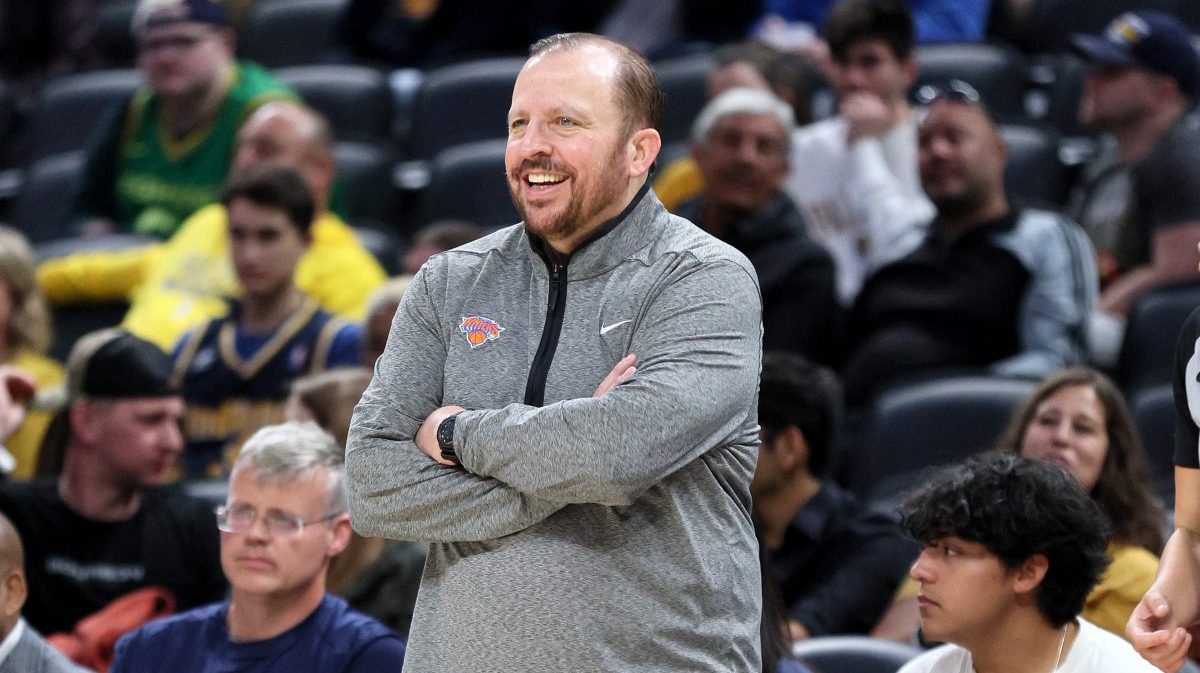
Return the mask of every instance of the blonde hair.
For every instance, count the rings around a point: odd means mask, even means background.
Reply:
[[[10,227],[0,226],[0,281],[7,287],[12,303],[12,314],[5,335],[10,354],[26,348],[44,354],[49,347],[52,339],[52,332],[49,314],[36,280],[35,259],[29,243],[23,235]]]
[[[354,408],[370,382],[372,375],[371,371],[360,368],[338,368],[302,377],[293,382],[291,392],[312,414],[316,423],[335,438],[344,449]]]

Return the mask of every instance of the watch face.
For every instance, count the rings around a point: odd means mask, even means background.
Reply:
[[[453,444],[454,430],[454,417],[453,416],[444,420],[439,424],[437,434],[437,439],[440,446],[443,450],[452,448]]]

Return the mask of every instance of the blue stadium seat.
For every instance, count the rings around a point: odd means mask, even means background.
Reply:
[[[1174,498],[1174,438],[1175,416],[1172,383],[1165,383],[1139,389],[1128,401],[1139,436],[1145,451],[1153,489],[1170,511]]]
[[[798,642],[793,645],[793,655],[820,671],[827,671],[831,673],[894,673],[906,663],[923,652],[914,647],[890,641],[862,636],[825,636]]]
[[[708,100],[707,75],[716,66],[711,54],[701,53],[655,62],[654,67],[662,87],[665,99],[663,116],[659,129],[664,144],[688,140],[693,122]]]
[[[324,65],[284,67],[273,72],[280,80],[293,88],[305,103],[325,116],[330,125],[336,140],[391,144],[391,130],[393,111],[391,89],[386,75],[374,69],[360,66]]]
[[[1175,343],[1187,316],[1200,305],[1200,281],[1188,281],[1151,289],[1136,300],[1128,315],[1126,329],[1118,361],[1115,380],[1130,397],[1140,388],[1172,382]]]
[[[430,161],[442,150],[465,143],[506,137],[506,120],[517,75],[524,62],[524,58],[495,58],[467,62],[438,68],[428,72],[418,88],[413,106],[411,126],[405,143],[407,157]]]
[[[951,43],[924,45],[915,48],[919,74],[913,88],[914,93],[924,84],[941,84],[952,78],[966,82],[976,89],[993,114],[1003,123],[1026,121],[1025,96],[1028,85],[1028,63],[1024,55],[1011,46],[985,43]]]
[[[336,42],[336,31],[347,0],[265,0],[254,3],[247,14],[239,39],[239,54],[268,68],[318,64],[327,61]]]
[[[864,442],[847,467],[850,487],[862,497],[875,502],[891,502],[921,481],[923,471],[963,459],[978,452],[993,448],[1017,407],[1025,400],[1035,385],[1032,381],[971,376],[934,379],[900,385],[887,390],[876,399],[867,415]]]
[[[53,80],[46,85],[39,95],[32,114],[29,141],[28,161],[32,162],[54,155],[82,150],[97,120],[112,106],[128,99],[141,83],[141,75],[135,70],[102,70],[65,76]]]
[[[463,145],[441,152],[433,163],[430,184],[421,198],[420,226],[442,219],[464,219],[486,228],[494,228],[517,223],[519,218],[511,202],[504,172],[504,160],[505,140],[490,140]]]

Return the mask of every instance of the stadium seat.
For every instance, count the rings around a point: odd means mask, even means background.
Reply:
[[[1140,389],[1128,400],[1139,436],[1145,450],[1153,490],[1170,510],[1174,497],[1174,438],[1175,416],[1172,383],[1165,383]]]
[[[338,142],[334,150],[338,186],[336,190],[337,201],[344,204],[346,214],[354,225],[375,226],[385,229],[393,227],[397,219],[397,199],[392,178],[395,162],[394,154],[385,147],[364,143]]]
[[[688,139],[693,122],[708,99],[706,77],[716,64],[710,54],[700,53],[661,61],[653,64],[664,92],[665,102],[662,120],[659,129],[664,144]]]
[[[406,157],[430,161],[443,149],[470,142],[507,137],[506,120],[517,75],[524,62],[523,58],[496,58],[466,62],[436,69],[427,73],[416,93],[409,136],[406,143]]]
[[[506,140],[492,140],[478,142],[449,149],[439,154],[433,163],[430,184],[421,198],[420,226],[442,219],[465,219],[488,229],[517,223],[520,219],[511,203],[504,171],[504,153]]]
[[[1129,312],[1115,377],[1117,382],[1127,395],[1131,396],[1140,388],[1171,382],[1176,340],[1187,316],[1200,305],[1200,282],[1188,281],[1152,289],[1137,299]]]
[[[400,252],[406,247],[400,237],[392,231],[374,226],[355,226],[354,231],[359,241],[376,259],[384,269],[388,276],[394,276],[402,272]]]
[[[851,488],[865,499],[881,503],[892,501],[909,488],[918,484],[924,470],[959,460],[994,446],[1015,410],[1034,388],[1032,381],[975,376],[926,380],[897,386],[882,393],[873,404],[867,416],[864,442],[848,469]]]
[[[1065,205],[1068,187],[1068,177],[1066,168],[1061,162],[1058,155],[1059,139],[1058,133],[1052,129],[1025,125],[1003,125],[1000,130],[1008,148],[1007,163],[1005,170],[1005,186],[1010,195],[1015,196],[1028,205],[1060,209]]]
[[[98,304],[84,304],[68,306],[52,306],[51,310],[54,338],[49,355],[64,363],[74,343],[80,336],[96,330],[117,325],[122,321],[130,305],[124,300]],[[143,246],[155,240],[149,237],[124,234],[102,236],[65,238],[34,245],[34,252],[39,262],[76,253],[106,250],[124,250]]]
[[[36,243],[65,237],[69,235],[68,231],[70,210],[80,187],[84,160],[82,153],[68,153],[42,159],[26,169],[24,179],[8,215],[9,223],[24,234],[31,242]]]
[[[387,76],[375,69],[358,66],[316,65],[282,68],[273,72],[279,79],[293,88],[307,104],[325,116],[330,125],[336,140],[381,143],[391,143],[392,95]]]
[[[793,655],[817,670],[841,673],[894,673],[910,660],[923,652],[909,645],[863,636],[824,636],[794,643],[792,647]]]
[[[252,5],[242,26],[239,48],[240,55],[269,68],[318,64],[326,61],[336,42],[336,30],[347,0],[271,0],[257,2]]]
[[[1027,119],[1024,100],[1028,82],[1028,64],[1024,55],[1011,47],[997,44],[977,43],[926,44],[915,49],[918,66],[918,74],[913,89],[914,96],[923,84],[942,84],[951,79],[957,79],[968,83],[978,91],[983,100],[998,120],[1004,123],[1019,122]]]
[[[137,70],[103,70],[64,76],[49,82],[39,95],[31,119],[28,163],[54,155],[81,150],[85,147],[89,134],[98,121],[111,106],[128,99],[140,84],[141,78]]]

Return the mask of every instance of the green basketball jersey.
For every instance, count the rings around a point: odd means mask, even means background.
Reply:
[[[124,230],[164,238],[170,236],[192,212],[217,200],[232,161],[236,135],[242,123],[255,108],[270,100],[295,100],[295,95],[263,68],[251,63],[238,61],[233,80],[214,120],[180,139],[171,138],[161,114],[161,99],[146,89],[139,90],[131,99],[125,119],[124,133],[117,157],[116,204],[117,221]]]

